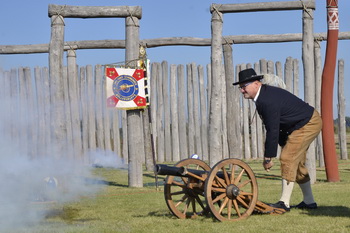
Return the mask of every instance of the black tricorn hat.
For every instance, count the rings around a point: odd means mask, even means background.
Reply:
[[[243,70],[239,72],[239,81],[232,84],[235,85],[239,84],[253,81],[262,79],[263,77],[263,75],[257,75],[254,69],[250,68]]]

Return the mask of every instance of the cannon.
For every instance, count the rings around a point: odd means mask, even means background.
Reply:
[[[256,178],[250,166],[242,160],[230,158],[221,161],[214,165],[212,169],[203,161],[198,159],[185,159],[180,161],[173,166],[158,164],[155,165],[155,173],[158,175],[166,175],[164,186],[164,196],[167,205],[172,214],[181,219],[190,218],[194,218],[201,215],[207,216],[211,213],[218,221],[238,221],[246,218],[253,213],[270,214],[283,214],[286,210],[272,207],[265,203],[258,200],[258,187]]]

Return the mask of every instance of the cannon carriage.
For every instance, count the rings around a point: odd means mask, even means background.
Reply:
[[[177,217],[182,219],[187,218],[193,218],[199,215],[208,215],[211,213],[218,221],[238,221],[246,218],[254,212],[266,214],[281,214],[285,212],[285,209],[274,208],[258,200],[258,187],[256,178],[250,166],[241,160],[231,158],[220,161],[211,168],[203,161],[198,159],[188,159],[182,160],[173,166],[158,164],[154,167],[157,175],[166,175],[164,186],[164,195],[166,203],[170,211]]]

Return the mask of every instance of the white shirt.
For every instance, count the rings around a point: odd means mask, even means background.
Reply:
[[[255,97],[254,97],[253,101],[256,102],[259,96],[261,88],[261,84],[259,88],[259,89]]]

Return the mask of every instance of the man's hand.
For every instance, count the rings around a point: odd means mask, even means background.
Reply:
[[[271,167],[274,165],[271,158],[267,158],[265,157],[263,162],[263,166],[266,171],[269,172]]]

